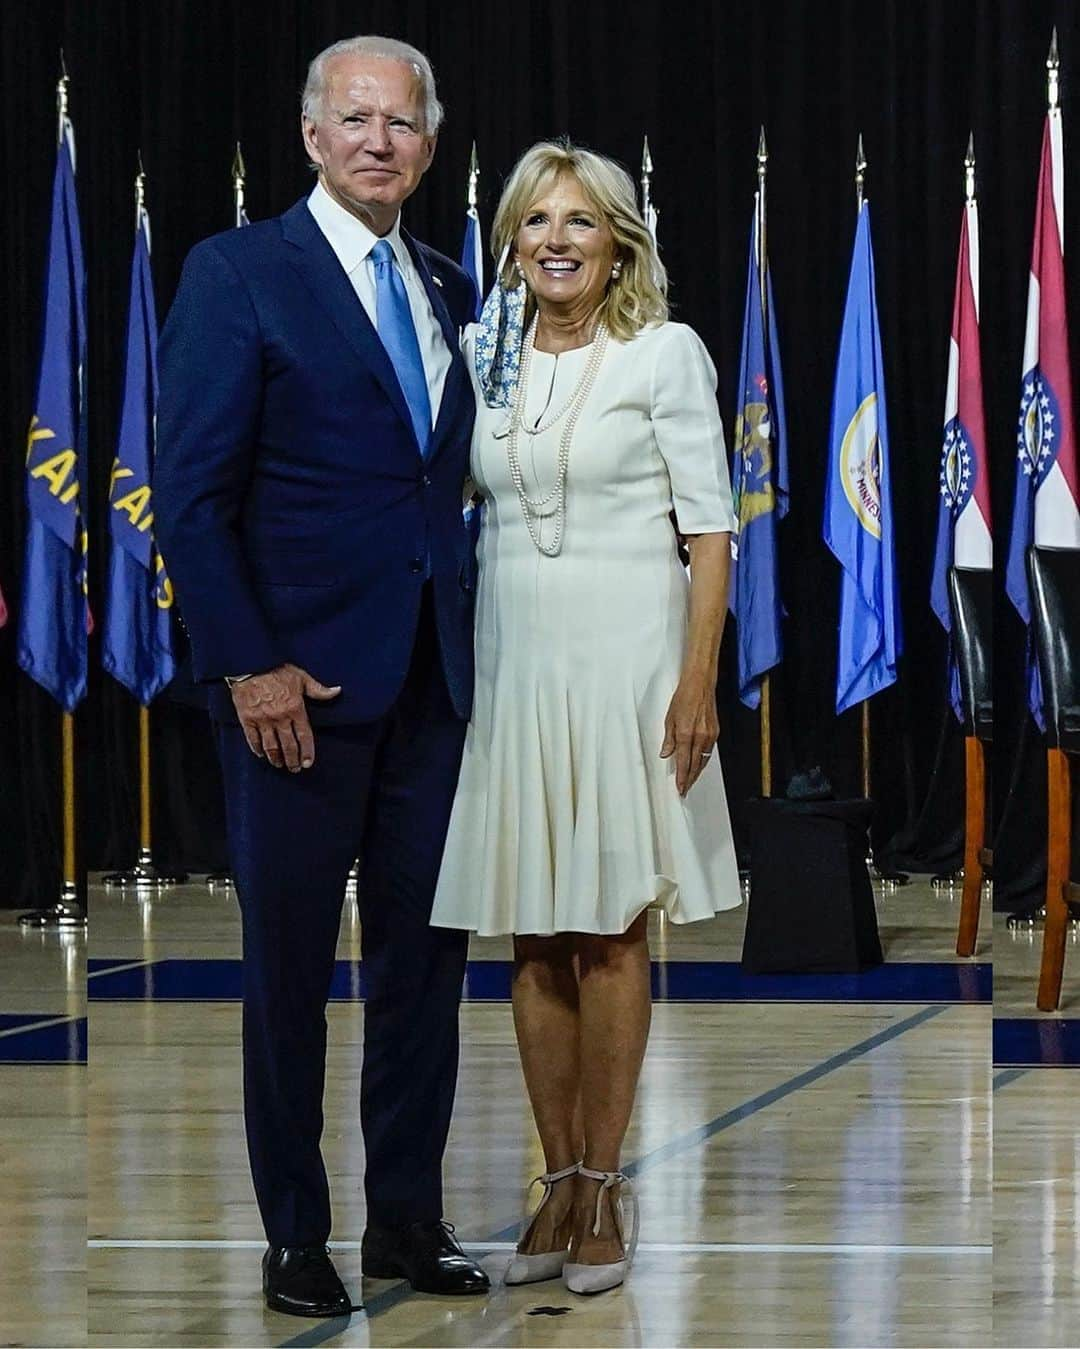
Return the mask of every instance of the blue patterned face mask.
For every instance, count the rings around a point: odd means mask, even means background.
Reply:
[[[496,270],[496,280],[483,305],[474,345],[475,367],[485,403],[490,408],[509,408],[513,403],[519,375],[526,294],[525,284],[521,280],[514,289],[506,289],[500,280],[508,253],[505,248]]]

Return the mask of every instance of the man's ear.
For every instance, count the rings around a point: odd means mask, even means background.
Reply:
[[[427,162],[425,166],[425,170],[431,165],[437,146],[438,138],[438,134],[426,137],[427,143]]]
[[[310,118],[302,115],[301,122],[301,128],[304,147],[309,160],[319,168],[323,167],[322,158],[317,143],[317,124]]]

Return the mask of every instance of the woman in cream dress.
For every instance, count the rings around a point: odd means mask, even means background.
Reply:
[[[432,918],[436,925],[514,936],[513,1011],[524,1073],[545,1156],[543,1197],[505,1277],[514,1284],[562,1275],[573,1291],[599,1292],[623,1281],[638,1230],[623,1232],[622,1199],[630,1197],[618,1163],[648,1034],[650,997],[647,909],[658,906],[676,924],[702,920],[740,903],[739,885],[723,783],[715,749],[717,659],[726,608],[732,505],[713,366],[694,331],[667,319],[663,272],[625,171],[599,155],[567,145],[542,143],[524,154],[507,183],[494,223],[493,249],[508,250],[482,322],[465,339],[478,397],[471,469],[483,503],[476,619],[476,694]],[[690,579],[679,561],[672,510],[691,551]]]

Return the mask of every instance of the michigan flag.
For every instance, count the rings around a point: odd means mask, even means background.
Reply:
[[[830,442],[830,457],[823,537],[842,567],[836,698],[837,715],[894,683],[903,643],[895,563],[884,377],[876,299],[869,208],[864,201],[859,212],[835,381]]]
[[[1037,724],[1043,728],[1042,693],[1030,630],[1031,612],[1025,566],[1026,552],[1031,545],[1070,549],[1080,548],[1080,524],[1077,461],[1068,343],[1063,245],[1063,157],[1061,113],[1057,108],[1047,114],[1043,135],[1025,333],[1021,402],[1017,440],[1016,486],[1006,571],[1006,591],[1028,629],[1028,703]]]
[[[87,533],[84,519],[86,454],[85,377],[86,364],[85,271],[76,200],[74,135],[70,119],[62,117],[52,195],[42,354],[26,452],[25,492],[27,518],[21,607],[17,638],[18,666],[51,694],[66,712],[73,712],[85,694],[87,678],[87,637],[90,621],[87,593]]]
[[[771,280],[766,263],[767,327],[763,317],[759,262],[760,239],[756,210],[751,231],[738,391],[732,477],[738,533],[732,544],[733,565],[731,609],[737,624],[739,698],[752,709],[760,705],[762,676],[782,661],[782,605],[779,582],[777,526],[788,506],[787,444],[782,381]]]
[[[949,352],[942,455],[939,476],[939,502],[936,543],[931,586],[931,606],[949,635],[952,629],[948,590],[948,572],[951,567],[986,570],[992,567],[991,510],[982,387],[979,330],[979,229],[977,204],[973,199],[965,204],[962,222]],[[955,652],[950,644],[949,672],[950,698],[956,716],[962,720],[963,710]]]
[[[151,479],[157,398],[157,325],[151,273],[149,220],[145,209],[139,208],[136,228],[127,329],[124,389],[117,448],[112,468],[109,497],[110,552],[103,645],[103,667],[145,706],[171,681],[176,670],[171,631],[172,589],[152,532]]]

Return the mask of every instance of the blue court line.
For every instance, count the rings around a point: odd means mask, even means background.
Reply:
[[[12,1033],[0,1037],[0,1064],[87,1064],[87,1018],[44,1018],[39,1016],[34,1024],[12,1029]]]
[[[995,1018],[993,1022],[993,1063],[996,1068],[1013,1066],[1075,1068],[1080,1067],[1080,1019],[1031,1018]]]
[[[39,1012],[35,1013],[0,1013],[0,1032],[10,1031],[20,1027],[27,1026],[49,1020],[60,1014]]]
[[[996,1092],[1026,1074],[1030,1070],[1024,1067],[1005,1069],[995,1075],[992,1081],[992,1091]]]
[[[92,957],[87,959],[87,978],[90,979],[115,970],[142,967],[149,962],[144,958],[128,959]]]
[[[624,1166],[623,1171],[632,1178],[660,1165],[674,1156],[706,1141],[717,1134],[750,1117],[864,1055],[949,1010],[949,1005],[927,1006],[802,1072],[773,1088],[689,1131]],[[366,1319],[370,1320],[388,1311],[414,1294],[410,1284],[402,1281],[366,1300],[362,1306]],[[348,1325],[348,1318],[342,1318],[331,1332],[324,1333],[322,1326],[311,1332],[317,1339],[303,1335],[283,1342],[281,1349],[321,1344]],[[484,1244],[516,1239],[521,1219],[516,1218],[476,1244]]]
[[[653,961],[652,966],[653,997],[657,1002],[786,1002],[926,1004],[949,1003],[986,1004],[992,999],[992,970],[989,964],[910,962],[880,965],[858,974],[829,974],[755,975],[744,972],[738,962]],[[87,992],[90,1000],[141,1001],[235,1001],[242,997],[242,968],[240,958],[193,959],[172,957],[132,967],[94,969]],[[502,1002],[510,1000],[512,963],[504,960],[480,960],[468,962],[463,995],[465,1002]],[[366,994],[366,977],[361,961],[338,960],[335,965],[330,994],[330,1002],[361,1002]]]

